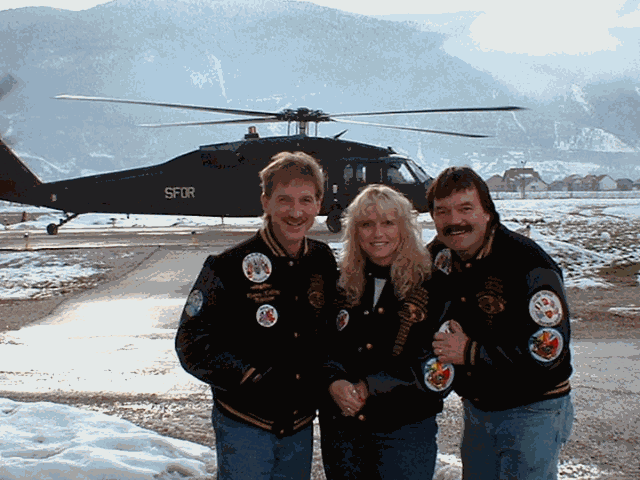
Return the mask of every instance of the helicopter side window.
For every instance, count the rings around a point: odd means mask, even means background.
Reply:
[[[353,167],[349,163],[344,169],[343,175],[344,181],[345,183],[349,183],[353,178],[354,173],[353,172]]]
[[[366,183],[366,166],[360,164],[356,166],[356,179],[357,181],[362,183]]]
[[[412,173],[407,167],[406,165],[401,165],[398,167],[394,166],[390,166],[387,171],[387,179],[389,183],[394,184],[411,184],[416,183],[416,179]]]

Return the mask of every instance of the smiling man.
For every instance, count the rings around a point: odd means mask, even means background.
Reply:
[[[441,288],[448,328],[436,334],[432,346],[441,363],[455,364],[454,390],[463,398],[465,424],[461,449],[463,480],[496,480],[500,479],[549,480],[556,479],[559,450],[568,439],[573,419],[569,379],[572,372],[570,348],[570,329],[568,308],[561,269],[535,242],[502,226],[486,183],[470,168],[451,167],[443,171],[427,191],[427,202],[437,230],[437,238],[428,246],[434,261],[433,281]]]
[[[275,156],[270,164],[260,172],[264,225],[254,237],[220,254],[208,258],[187,300],[176,337],[176,351],[185,370],[212,387],[213,403],[212,419],[215,432],[218,463],[218,479],[309,479],[313,447],[313,422],[321,393],[318,375],[325,359],[323,340],[327,316],[334,300],[337,276],[336,262],[327,244],[305,237],[320,210],[324,181],[322,171],[313,158],[301,152],[284,152]]]

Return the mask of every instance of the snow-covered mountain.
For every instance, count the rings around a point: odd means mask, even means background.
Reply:
[[[136,124],[229,119],[225,116],[150,107],[61,101],[50,98],[61,93],[89,95],[267,111],[305,106],[331,113],[450,107],[521,105],[530,110],[511,114],[507,113],[371,117],[371,121],[442,130],[489,134],[492,138],[478,140],[438,136],[352,125],[342,138],[392,147],[421,161],[432,175],[448,164],[475,164],[485,173],[502,173],[501,167],[522,161],[509,152],[525,152],[532,162],[555,162],[568,171],[582,163],[615,176],[638,178],[640,86],[628,80],[592,85],[567,84],[566,94],[545,102],[513,94],[505,85],[442,50],[446,34],[426,30],[413,22],[398,22],[342,12],[308,3],[279,0],[117,0],[79,13],[40,7],[0,11],[0,83],[7,72],[19,81],[8,92],[0,91],[0,133],[40,176],[46,181],[163,162],[205,144],[240,140],[246,128],[229,126],[145,129]],[[286,124],[263,124],[259,128],[261,135],[286,135]],[[320,135],[336,135],[342,126],[322,124]]]

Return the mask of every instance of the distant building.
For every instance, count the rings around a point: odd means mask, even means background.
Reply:
[[[502,176],[496,174],[486,180],[488,186],[490,191],[503,192],[508,190],[507,184]]]
[[[640,178],[634,182],[633,185],[633,190],[640,190]]]
[[[617,185],[615,181],[608,175],[586,175],[581,181],[581,190],[590,191],[609,191],[617,189]]]
[[[582,190],[582,179],[578,174],[573,174],[566,177],[562,181],[564,185],[564,191],[575,191]]]
[[[548,185],[540,178],[525,178],[525,191],[529,191],[533,192],[538,191],[548,191]]]
[[[561,181],[555,181],[548,185],[547,191],[566,191],[568,190],[567,186],[564,182],[560,180]]]
[[[532,181],[535,180],[544,183],[538,173],[532,168],[512,168],[505,171],[503,178],[508,191],[521,191],[524,180],[525,191],[532,188],[528,188]]]
[[[633,189],[633,185],[634,183],[631,179],[625,178],[620,179],[616,180],[617,188],[619,190],[627,191]]]

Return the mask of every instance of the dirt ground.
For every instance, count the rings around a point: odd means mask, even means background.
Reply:
[[[602,479],[640,479],[640,467],[637,456],[640,446],[640,425],[637,395],[621,399],[621,408],[605,418],[585,421],[580,412],[589,408],[599,398],[594,393],[574,389],[576,416],[572,437],[561,455],[561,478]],[[145,395],[102,395],[60,392],[41,394],[27,394],[15,392],[0,392],[0,396],[19,401],[49,401],[90,409],[129,420],[138,425],[168,436],[213,446],[214,440],[210,420],[210,396],[204,385],[202,392],[188,397],[169,398]],[[568,294],[573,323],[572,335],[575,340],[600,339],[640,339],[640,313],[611,312],[612,307],[639,305],[640,287],[637,275],[640,265],[604,271],[600,273],[613,287],[606,289],[569,289]],[[16,330],[39,320],[53,312],[60,304],[82,290],[82,284],[73,291],[68,291],[56,297],[34,300],[0,301],[0,331]],[[438,441],[440,452],[454,454],[459,452],[460,429],[462,421],[460,402],[451,396],[446,403],[444,412],[439,417],[440,433]],[[151,254],[152,249],[142,249],[124,262],[113,250],[100,258],[110,267],[103,270],[99,283],[112,281],[127,274]],[[319,451],[316,447],[312,479],[324,480]],[[597,476],[586,467],[576,468],[571,464],[594,465],[606,473]],[[610,420],[615,417],[624,417],[619,424]]]

